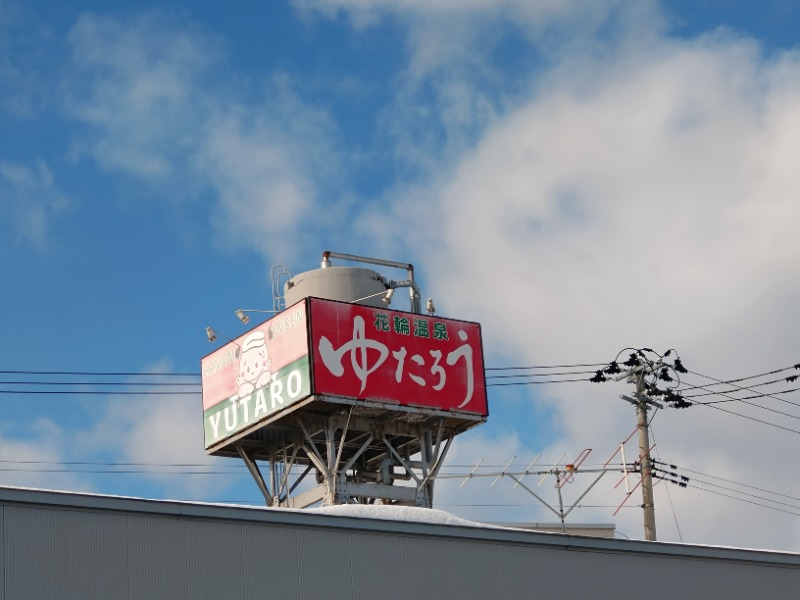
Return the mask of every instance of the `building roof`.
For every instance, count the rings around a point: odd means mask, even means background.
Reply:
[[[216,520],[224,522],[247,522],[332,530],[342,530],[469,540],[508,544],[520,544],[564,550],[694,558],[769,564],[779,566],[800,567],[800,554],[790,552],[606,538],[534,531],[468,521],[440,510],[410,507],[367,505],[346,505],[306,510],[135,498],[82,493],[6,487],[0,487],[0,502],[4,505],[31,505],[41,508],[88,510],[114,513],[145,514],[192,520]]]

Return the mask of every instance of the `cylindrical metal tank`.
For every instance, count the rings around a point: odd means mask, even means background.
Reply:
[[[369,269],[352,267],[335,267],[331,266],[301,273],[288,280],[284,286],[284,292],[286,307],[290,306],[304,298],[310,296],[383,308],[387,307],[387,303],[383,300],[384,294],[389,288],[384,277],[378,273]]]

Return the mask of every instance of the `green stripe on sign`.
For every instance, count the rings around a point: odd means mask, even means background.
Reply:
[[[241,398],[234,396],[230,399],[216,404],[204,412],[205,447],[208,448],[221,440],[249,427],[268,416],[310,395],[310,376],[309,359],[307,355],[298,359],[272,375],[270,384],[259,389],[248,395]]]

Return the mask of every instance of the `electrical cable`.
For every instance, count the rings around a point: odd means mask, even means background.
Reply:
[[[596,371],[582,371],[570,371],[550,373],[517,374],[505,375],[487,375],[486,380],[493,379],[525,378],[542,377],[550,377],[571,375],[592,374]]]
[[[704,401],[692,402],[695,404],[705,406],[712,406],[720,403],[731,402],[739,402],[778,414],[792,418],[800,419],[800,416],[795,415],[748,401],[747,400],[764,397],[774,397],[770,395],[762,395],[737,398],[731,396],[725,393],[719,392],[715,393],[728,399],[727,400],[709,401]],[[775,398],[795,406],[800,406],[799,404],[776,397]],[[778,393],[785,393],[796,390],[788,390],[784,392],[775,392]],[[724,411],[727,412],[731,412],[731,414],[738,414],[731,411]]]
[[[515,382],[493,383],[487,383],[485,387],[515,386],[526,385],[537,385],[559,383],[588,382],[588,379],[565,379],[561,380],[532,381]]]
[[[691,370],[687,371],[691,374],[714,380],[715,383],[705,384],[709,386],[727,384],[731,384],[753,379],[769,375],[777,374],[786,371],[800,368],[800,364],[796,364],[794,365],[769,371],[754,375],[728,380],[720,380]],[[689,386],[682,389],[691,389],[694,387],[703,387],[701,386]]]
[[[716,391],[710,389],[710,386],[720,384],[695,385],[677,390],[686,398],[694,398],[718,394],[729,393],[735,393],[739,391],[754,391],[754,388],[786,382],[786,378],[781,378],[750,385],[751,386],[736,386],[735,389],[723,390]],[[688,389],[694,389],[709,390],[705,392],[688,394],[682,393]]]
[[[0,370],[0,374],[44,375],[59,375],[82,376],[156,376],[179,377],[200,377],[201,373],[185,373],[163,372],[100,372],[78,371],[40,371],[18,370]]]
[[[738,398],[733,397],[721,392],[717,392],[716,395],[721,395],[729,400],[710,401],[704,402],[696,402],[699,404],[713,404],[736,401],[742,401],[760,398],[773,398],[791,405],[800,407],[800,403],[793,402],[782,398],[778,398],[773,394],[780,394],[789,393],[800,390],[800,388],[794,388],[792,389],[773,392],[770,394],[759,394],[757,395]]]
[[[749,402],[747,398],[742,398],[734,399],[732,398],[728,400],[713,401],[703,402],[697,402],[694,404],[709,406],[725,402],[735,401],[739,401],[745,404],[759,408],[778,414],[792,418],[800,419],[800,416],[795,415],[767,407],[756,404],[752,402]]]
[[[54,465],[95,466],[136,466],[140,467],[149,466],[153,467],[210,468],[210,467],[219,468],[223,465],[195,463],[160,463],[138,462],[117,462],[95,461],[54,461],[32,460],[0,460],[0,464],[31,464]],[[234,467],[232,464],[229,468],[244,469],[247,468],[242,464],[238,464]]]
[[[738,490],[710,482],[700,480],[701,484],[721,489],[732,493],[739,494],[767,502],[798,510],[800,511],[800,506],[774,500],[746,492]],[[697,479],[693,477],[692,482],[697,481]]]
[[[670,486],[666,486],[665,488],[673,517],[676,528],[680,541],[683,542],[682,532],[681,531],[678,520],[673,501],[671,497]],[[655,412],[648,425],[650,428],[650,433],[653,439],[653,445],[660,462],[660,453],[658,449],[657,442],[655,439],[655,435],[650,424],[651,424],[655,416]]]
[[[692,404],[707,406],[732,414],[790,431],[794,430],[728,410],[713,406],[716,404],[730,402],[741,402],[757,408],[799,420],[800,416],[795,415],[748,401],[748,400],[762,398],[772,398],[791,405],[800,407],[800,404],[777,396],[774,394],[782,394],[800,390],[800,388],[796,388],[774,392],[770,394],[757,392],[756,396],[748,396],[739,398],[731,396],[727,393],[710,390],[706,387],[701,385],[693,386],[694,389],[701,389],[708,390],[711,394],[700,394],[683,396],[684,398],[689,399],[699,396],[712,395],[717,395],[726,398],[726,400],[706,401],[694,401]],[[745,390],[756,391],[747,387],[733,385],[741,390]],[[695,372],[691,373],[710,379],[715,379],[715,378]],[[800,368],[799,364],[788,368]]]
[[[0,381],[0,385],[29,385],[52,386],[58,385],[71,386],[147,386],[179,386],[184,387],[189,386],[198,387],[202,384],[194,382],[88,382],[80,381],[76,382],[60,381],[55,382],[51,381]]]
[[[783,426],[746,415],[729,410],[712,404],[698,403],[698,405],[714,409],[759,423],[789,432],[797,434],[800,434],[800,431]]]
[[[741,498],[713,490],[710,490],[693,484],[690,488],[714,494],[758,506],[791,515],[800,517],[800,512],[794,512],[762,504],[754,501]]]
[[[591,367],[604,366],[608,363],[585,363],[583,364],[570,364],[554,365],[524,366],[502,367],[488,367],[484,370],[489,371],[521,370],[549,369],[570,368],[576,368]]]
[[[160,475],[222,475],[231,476],[231,471],[215,471],[195,472],[173,471],[158,471],[134,469],[117,470],[111,469],[77,470],[79,469],[30,469],[7,467],[0,467],[0,472],[22,472],[34,474],[37,473],[61,473],[84,474],[137,474]]]
[[[200,394],[200,390],[188,392],[172,391],[135,391],[113,390],[100,391],[60,390],[10,390],[0,389],[0,394],[39,395],[160,395],[164,396],[189,395],[195,396]]]
[[[779,394],[788,393],[800,390],[800,388],[793,388],[793,389],[774,392],[771,394],[761,394],[753,396],[748,396],[740,398],[734,398],[722,393],[716,394],[728,398],[727,400],[722,400],[701,402],[697,402],[697,404],[716,404],[728,402],[742,401],[748,404],[769,410],[772,410],[746,401],[751,399],[766,398],[773,398],[784,402],[791,405],[800,407],[800,403],[797,403],[773,396],[772,394]]]
[[[762,394],[757,397],[770,397],[793,405],[797,405],[796,403],[780,398],[771,394]],[[709,379],[718,382],[722,381],[713,377],[692,371],[691,372],[692,374]],[[745,390],[756,391],[744,386],[733,386],[740,389]],[[789,368],[796,369],[800,369],[800,363]],[[698,388],[703,389],[710,391],[707,387],[697,386]],[[731,398],[723,393],[718,393],[724,397]],[[789,378],[785,378],[787,382],[794,379]],[[778,393],[788,393],[786,392],[775,392]],[[787,368],[784,368],[783,371],[787,370]],[[793,390],[788,391],[796,391],[797,389]],[[710,385],[716,385],[714,384],[707,384]]]
[[[715,479],[736,485],[775,495],[800,502],[800,497],[796,497],[751,485],[712,475],[696,471],[683,467],[675,467],[681,470],[703,477]]]
[[[159,382],[123,381],[119,382],[103,381],[34,381],[29,379],[22,381],[0,381],[0,385],[9,386],[20,386],[49,387],[58,386],[73,387],[77,386],[96,387],[187,387],[198,386],[199,382]],[[43,371],[21,370],[0,370],[0,375],[50,376],[103,377],[143,377],[147,376],[170,377],[199,377],[201,373],[176,373],[158,372],[140,373],[120,371]],[[161,391],[140,391],[124,390],[114,391],[76,390],[0,389],[0,395],[154,395],[172,396],[177,395],[193,395],[199,393],[200,389],[190,392],[165,390]],[[568,371],[562,372],[488,375],[486,379],[509,379],[543,377],[556,377],[577,374],[588,374],[592,371]],[[502,386],[537,385],[588,381],[588,379],[548,379],[540,381],[487,382],[487,387]],[[498,367],[485,369],[487,371],[498,371],[567,368],[589,366],[596,366],[589,364],[577,364],[575,365],[560,365],[517,367]]]

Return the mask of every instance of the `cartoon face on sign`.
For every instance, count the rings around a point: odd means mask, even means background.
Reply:
[[[243,340],[239,366],[239,375],[236,381],[239,386],[239,397],[245,396],[269,383],[271,378],[269,368],[271,364],[263,331],[254,331]]]

